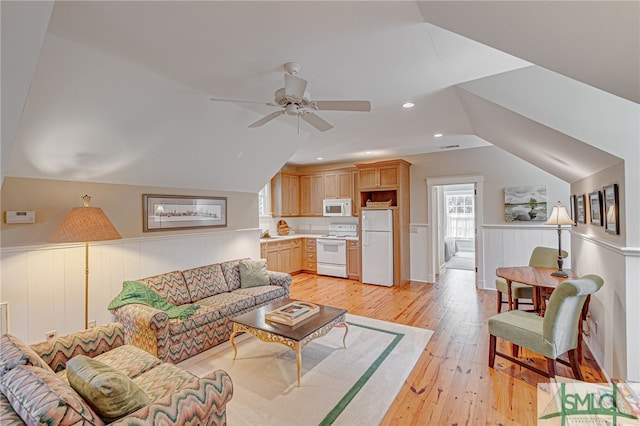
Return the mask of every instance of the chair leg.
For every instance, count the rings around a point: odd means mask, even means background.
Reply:
[[[547,368],[550,379],[551,378],[555,377],[555,360],[550,358],[545,357],[547,362]]]
[[[514,357],[518,357],[519,355],[519,345],[513,344],[513,343],[511,344],[512,348],[512,356]]]
[[[583,377],[581,373],[579,362],[579,358],[578,351],[574,349],[573,349],[568,352],[569,362],[570,362],[572,371],[577,380],[583,380]]]
[[[497,340],[496,336],[492,335],[490,335],[489,350],[489,358],[488,363],[490,368],[494,368],[495,359],[496,355],[496,340]]]
[[[497,294],[497,313],[500,313],[501,311],[501,307],[503,302],[502,301],[502,294],[498,289]]]

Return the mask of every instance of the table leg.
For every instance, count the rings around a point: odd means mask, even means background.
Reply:
[[[343,347],[346,348],[346,338],[349,330],[348,327],[347,323],[344,323],[345,332],[343,338]]]
[[[507,292],[508,302],[508,307],[509,311],[513,310],[512,288],[512,281],[507,279],[506,281],[507,285],[507,289],[508,293]]]
[[[237,348],[234,341],[235,337],[238,333],[238,331],[236,326],[234,323],[234,328],[232,333],[230,337],[230,342],[234,350],[234,353],[233,360],[235,360],[237,355]]]
[[[300,342],[295,342],[296,361],[297,363],[297,387],[300,387],[301,365],[301,351]]]

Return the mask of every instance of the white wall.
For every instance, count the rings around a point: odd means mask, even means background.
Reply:
[[[84,287],[85,249],[84,244],[50,245],[3,248],[0,253],[1,276],[0,301],[9,303],[9,332],[29,343],[45,340],[45,332],[55,330],[61,335],[84,329]],[[106,308],[111,300],[120,292],[123,281],[245,257],[259,258],[259,229],[250,229],[135,238],[89,244],[89,320],[96,320],[98,325],[112,322],[113,318]]]

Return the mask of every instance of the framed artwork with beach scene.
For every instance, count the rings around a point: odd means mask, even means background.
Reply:
[[[227,197],[168,195],[143,194],[143,232],[182,229],[216,227],[227,227]]]

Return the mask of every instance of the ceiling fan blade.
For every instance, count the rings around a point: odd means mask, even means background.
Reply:
[[[285,112],[286,111],[282,110],[281,111],[277,111],[266,116],[248,126],[249,128],[253,128],[262,126],[272,120],[285,113]]]
[[[281,106],[271,102],[269,102],[253,101],[243,100],[227,99],[219,98],[211,98],[211,101],[221,102],[240,103],[247,103],[264,105],[273,106]]]
[[[306,112],[299,115],[299,116],[318,130],[322,132],[329,130],[334,127],[332,125],[317,115],[311,112]]]
[[[285,74],[285,96],[291,100],[300,101],[303,99],[307,84],[307,81],[298,77],[289,74]]]
[[[310,102],[311,106],[318,110],[350,111],[356,111],[367,112],[371,111],[371,102],[364,100],[332,100],[326,101],[314,101]]]

